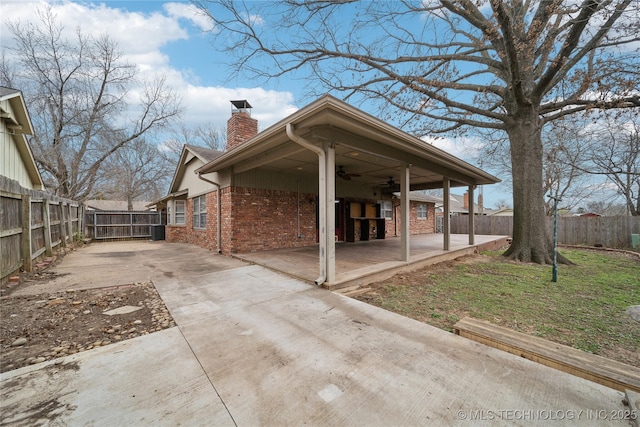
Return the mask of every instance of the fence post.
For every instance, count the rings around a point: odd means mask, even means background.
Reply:
[[[72,245],[74,236],[73,235],[73,228],[71,210],[71,203],[67,201],[67,224],[66,224],[68,232],[69,240],[69,245]]]
[[[28,272],[32,270],[31,246],[32,242],[31,235],[31,197],[27,194],[22,194],[21,221],[22,230],[21,237],[21,253],[23,260],[23,267],[24,271]]]
[[[49,199],[43,199],[42,208],[43,221],[45,246],[45,254],[48,256],[52,256],[52,244],[51,229],[50,208]]]
[[[64,204],[65,202],[61,200],[60,203],[60,223],[61,239],[64,247],[66,247],[68,243],[67,240],[69,236],[67,225],[67,221],[68,219],[66,214],[65,216],[65,209]]]

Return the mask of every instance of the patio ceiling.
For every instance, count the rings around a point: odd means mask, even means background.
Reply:
[[[285,126],[290,123],[295,127],[295,133],[316,146],[334,145],[336,170],[341,167],[354,184],[397,191],[399,187],[387,185],[390,179],[399,184],[401,171],[409,164],[411,190],[442,188],[444,177],[449,178],[453,187],[497,183],[499,179],[425,142],[387,124],[330,96],[326,95],[209,163],[199,169],[198,173],[210,173],[232,167],[235,174],[257,168],[261,168],[279,172],[316,175],[318,171],[318,155],[288,139]],[[336,182],[344,180],[337,176]]]

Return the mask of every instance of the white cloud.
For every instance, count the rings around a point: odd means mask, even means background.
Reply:
[[[211,123],[217,128],[222,129],[231,115],[231,100],[246,99],[252,106],[252,117],[258,120],[258,125],[260,130],[264,129],[296,111],[297,107],[293,106],[293,95],[289,92],[280,92],[256,88],[241,88],[207,87],[188,85],[183,91],[185,98],[184,102],[187,108],[183,117],[183,121],[187,126],[207,123]]]
[[[185,110],[181,120],[188,128],[212,122],[218,128],[224,128],[231,111],[230,101],[236,99],[247,99],[253,106],[253,117],[259,120],[259,129],[264,129],[297,110],[291,92],[239,87],[235,88],[202,85],[201,81],[204,76],[197,75],[193,67],[208,53],[200,51],[202,44],[195,47],[191,58],[195,63],[172,63],[170,57],[163,50],[169,43],[189,39],[189,30],[184,24],[192,24],[202,30],[211,29],[212,22],[203,15],[198,14],[193,6],[176,2],[159,5],[164,9],[149,13],[126,11],[127,2],[116,3],[120,8],[104,4],[75,3],[71,1],[53,2],[37,0],[23,2],[3,1],[0,5],[2,47],[10,47],[12,42],[6,21],[18,21],[23,25],[29,22],[39,23],[35,10],[51,7],[53,13],[65,27],[63,36],[72,39],[77,28],[81,28],[83,32],[98,35],[104,33],[109,34],[117,43],[126,61],[137,66],[140,72],[138,77],[150,79],[157,75],[164,75],[167,85],[182,97]],[[129,93],[132,105],[140,95],[141,88],[132,88]]]
[[[50,3],[46,1],[30,1],[18,3],[13,2],[3,3],[0,7],[3,18],[3,34],[6,34],[5,20],[18,21],[23,24],[28,22],[37,23],[38,19],[35,9],[44,10],[50,6],[59,23],[63,23],[64,27],[63,36],[72,37],[77,28],[81,28],[83,32],[95,35],[108,34],[114,39],[127,54],[145,53],[158,48],[171,41],[188,38],[188,34],[175,19],[158,13],[146,14],[138,12],[129,12],[123,9],[109,7],[104,4],[81,4],[68,1],[60,3]]]
[[[181,3],[167,3],[162,6],[172,18],[182,18],[189,21],[202,31],[206,32],[211,31],[215,28],[215,25],[210,18],[203,13],[196,7],[194,5]]]
[[[422,140],[448,153],[464,160],[470,163],[474,163],[478,159],[482,143],[479,139],[473,138],[458,138],[454,139],[450,138],[440,137],[424,136]]]

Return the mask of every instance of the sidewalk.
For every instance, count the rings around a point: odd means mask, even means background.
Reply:
[[[141,249],[121,242],[108,249],[121,255],[112,257],[81,249],[67,258],[76,265],[83,265],[80,258],[101,259],[113,269],[120,269],[118,259],[127,258],[128,265],[149,274],[179,327],[68,357],[57,364],[49,362],[1,374],[2,423],[21,420],[15,425],[31,425],[44,418],[61,425],[303,425],[578,425],[629,425],[625,420],[614,420],[612,416],[625,409],[621,402],[624,394],[500,351],[404,317],[331,292],[254,265],[249,265],[187,245],[153,243]],[[66,258],[57,268],[66,269]]]

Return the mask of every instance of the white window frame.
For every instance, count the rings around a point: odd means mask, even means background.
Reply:
[[[174,200],[174,210],[173,223],[176,225],[186,225],[186,200]]]
[[[381,204],[381,216],[386,219],[392,219],[393,217],[393,208],[392,201],[382,201]]]
[[[421,219],[421,220],[429,218],[428,217],[428,208],[427,204],[422,203],[418,203],[417,206],[416,213],[417,211],[417,219]]]
[[[201,195],[193,198],[193,228],[198,229],[206,229],[206,211],[207,213],[206,204],[206,194]]]

